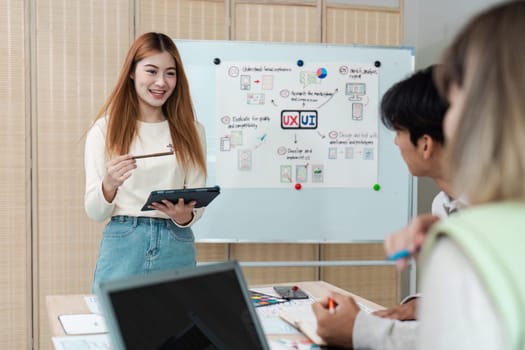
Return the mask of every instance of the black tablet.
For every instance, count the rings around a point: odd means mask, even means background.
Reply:
[[[154,202],[160,202],[165,199],[174,203],[178,202],[179,198],[183,198],[186,204],[194,200],[197,202],[195,208],[205,207],[218,195],[220,194],[220,186],[212,186],[214,187],[193,188],[161,190],[152,191],[149,196],[141,211],[155,210],[147,207]]]

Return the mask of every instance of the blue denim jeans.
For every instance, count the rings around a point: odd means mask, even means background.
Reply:
[[[97,284],[106,280],[119,279],[159,271],[196,265],[195,248],[195,240],[191,228],[180,228],[168,219],[153,218],[147,217],[113,216],[104,229],[99,249],[99,255],[96,266],[92,288],[93,293]]]

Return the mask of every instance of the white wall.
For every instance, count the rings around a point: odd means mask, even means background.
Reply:
[[[473,15],[486,8],[497,3],[504,2],[501,0],[404,0],[404,40],[403,45],[412,46],[416,48],[416,69],[422,68],[439,61],[443,51],[462,27]],[[439,190],[433,181],[428,178],[418,179],[418,212],[430,212],[432,199]]]
[[[438,61],[443,51],[462,27],[473,15],[486,8],[497,3],[504,2],[501,0],[404,0],[404,40],[403,45],[415,46],[416,50],[416,68],[421,68]]]

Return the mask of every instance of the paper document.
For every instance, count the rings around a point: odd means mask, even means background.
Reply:
[[[311,304],[304,304],[302,305],[297,305],[281,310],[280,317],[287,322],[299,330],[311,340],[316,344],[321,345],[326,345],[325,341],[317,335],[317,320],[313,311]]]
[[[52,337],[53,344],[56,350],[111,350],[110,340],[108,334],[104,334],[100,335],[73,336]]]
[[[102,316],[97,314],[64,314],[58,316],[63,328],[65,333],[69,335],[88,334],[106,333],[107,329],[104,320]]]

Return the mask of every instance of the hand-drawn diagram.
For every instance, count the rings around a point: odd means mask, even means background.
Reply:
[[[377,182],[378,165],[378,91],[379,69],[372,65],[344,62],[305,62],[301,67],[294,63],[242,62],[222,62],[216,69],[216,116],[218,128],[217,181],[224,188],[284,188],[299,183],[304,186],[316,188],[341,187],[369,187]]]

